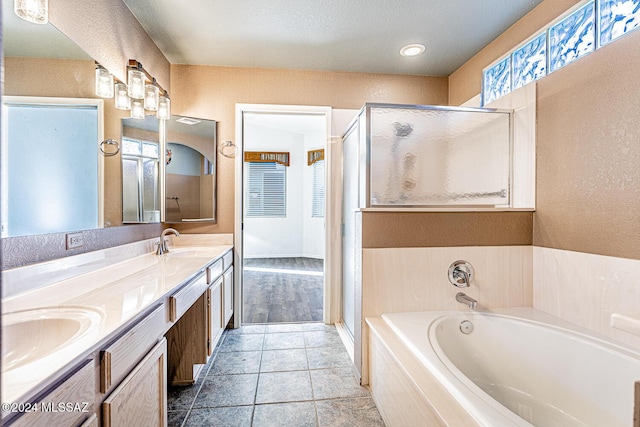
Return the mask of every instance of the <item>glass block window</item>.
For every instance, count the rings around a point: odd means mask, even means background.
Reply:
[[[595,50],[595,21],[594,2],[592,1],[577,10],[556,24],[550,27],[549,31],[550,51],[549,62],[550,60],[550,72],[557,70],[575,60]]]
[[[320,160],[313,163],[312,194],[312,218],[323,218],[325,213],[325,160]]]
[[[159,156],[159,149],[158,144],[154,143],[143,143],[143,156],[157,159]]]
[[[141,155],[141,148],[140,141],[128,139],[123,138],[122,143],[122,154],[137,155]]]
[[[640,26],[640,0],[599,0],[599,14],[600,22],[599,26],[600,36],[600,46],[603,46],[618,38],[628,32]]]
[[[483,85],[483,106],[511,92],[511,62],[510,57],[507,57],[502,60],[484,72]]]
[[[279,163],[271,162],[245,162],[246,179],[245,192],[245,216],[254,218],[261,217],[286,217],[286,166]]]
[[[519,88],[530,82],[546,75],[547,71],[547,60],[546,55],[547,49],[546,45],[547,41],[546,32],[541,34],[523,46],[514,51],[512,56],[513,72],[513,84],[514,90]]]

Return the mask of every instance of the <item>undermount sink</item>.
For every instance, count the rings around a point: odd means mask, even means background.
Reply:
[[[2,315],[2,372],[11,371],[37,361],[45,360],[51,355],[68,347],[82,338],[95,329],[103,317],[100,311],[84,307],[52,307],[13,312]]]
[[[213,258],[219,254],[219,250],[213,248],[205,247],[170,247],[168,252],[164,255],[171,258],[176,257],[184,257],[207,258]]]

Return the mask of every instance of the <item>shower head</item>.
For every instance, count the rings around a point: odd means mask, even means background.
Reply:
[[[412,132],[413,128],[412,124],[408,123],[404,123],[394,122],[393,124],[394,128],[394,132],[397,137],[405,137],[409,136]]]

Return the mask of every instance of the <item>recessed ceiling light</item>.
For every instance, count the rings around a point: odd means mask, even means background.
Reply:
[[[404,56],[415,56],[421,54],[425,51],[425,46],[421,44],[412,44],[405,46],[400,50],[400,54]]]

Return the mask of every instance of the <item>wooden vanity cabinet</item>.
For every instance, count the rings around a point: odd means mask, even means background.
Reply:
[[[103,402],[102,407],[102,426],[107,427],[114,427],[140,425],[151,427],[167,427],[167,343],[164,339],[156,345]]]

